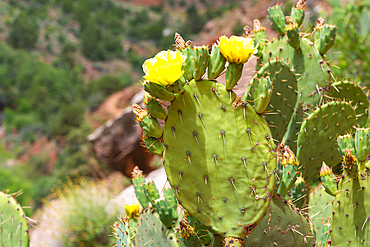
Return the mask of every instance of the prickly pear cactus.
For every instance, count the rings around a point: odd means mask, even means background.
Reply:
[[[21,247],[25,247],[29,246],[29,241],[28,226],[26,216],[22,208],[12,196],[0,191],[0,247],[14,247],[18,246]]]
[[[191,81],[185,88],[184,94],[179,95],[172,101],[168,111],[163,139],[166,147],[164,154],[166,174],[181,204],[202,223],[210,227],[216,232],[241,238],[256,225],[263,216],[271,196],[274,180],[272,173],[275,166],[275,157],[272,152],[273,144],[270,138],[271,134],[264,119],[254,112],[253,108],[246,103],[242,103],[232,91],[227,91],[223,85],[212,81],[204,80],[200,81]]]
[[[114,235],[116,239],[116,244],[117,246],[134,247],[134,245],[132,241],[133,236],[132,231],[135,229],[131,229],[130,226],[129,219],[127,218],[119,218],[119,221],[115,227],[115,230]]]
[[[353,82],[349,81],[340,81],[333,83],[328,93],[329,96],[336,98],[342,99],[346,99],[351,102],[352,105],[355,106],[355,110],[357,119],[357,124],[360,126],[365,126],[368,116],[369,103],[368,101],[367,94],[364,88],[360,86],[360,83]]]
[[[343,101],[332,101],[318,107],[313,113],[309,115],[303,123],[300,131],[298,135],[298,140],[297,144],[298,148],[297,155],[301,162],[303,174],[306,183],[309,183],[318,177],[321,166],[324,160],[328,166],[336,166],[340,161],[341,157],[337,150],[336,139],[337,135],[344,134],[352,129],[352,126],[356,126],[356,115],[354,110],[350,103]]]
[[[332,215],[332,206],[334,201],[334,197],[326,193],[323,186],[319,185],[310,192],[309,209],[309,215],[310,221],[314,226],[315,237],[317,246],[326,246],[330,238],[330,219]]]
[[[292,204],[283,198],[278,196],[274,196],[265,217],[252,233],[245,238],[244,245],[245,247],[250,246],[281,246],[285,247],[298,246],[314,246],[314,237],[311,231],[311,224],[307,218]]]
[[[274,88],[269,105],[266,110],[265,118],[270,127],[274,139],[281,141],[286,131],[287,131],[290,120],[294,112],[294,108],[297,100],[297,86],[298,88],[297,80],[292,68],[287,64],[279,60],[271,60],[263,66],[253,78],[248,87],[247,92],[244,97],[244,100],[248,102],[251,101],[250,105],[254,105],[254,99],[259,97],[255,97],[256,86],[261,78],[267,78],[271,81]]]
[[[343,171],[340,182],[338,184],[338,193],[335,198],[333,208],[331,224],[332,228],[332,242],[333,246],[343,245],[354,246],[366,246],[370,240],[370,211],[368,198],[370,198],[370,193],[368,189],[370,185],[369,174],[369,163],[366,159],[370,149],[369,140],[370,140],[369,129],[359,128],[356,132],[354,139],[356,150],[346,149],[343,158]]]
[[[178,247],[183,246],[181,241],[177,238],[176,234],[173,229],[169,228],[162,224],[157,213],[153,210],[149,209],[145,209],[143,213],[139,217],[136,232],[135,242],[135,246],[146,246],[146,245],[150,246],[173,247]]]
[[[209,55],[207,46],[190,48],[179,36],[175,36],[176,46],[181,52],[175,51],[160,52],[156,57],[146,61],[143,66],[147,81],[143,83],[144,89],[153,97],[170,101],[165,119],[163,137],[158,137],[159,130],[152,127],[156,122],[150,114],[133,106],[139,122],[145,130],[144,135],[160,140],[164,147],[163,153],[165,170],[174,193],[183,207],[198,220],[212,231],[225,237],[234,237],[236,242],[241,241],[258,223],[263,217],[270,202],[275,181],[274,171],[276,166],[276,156],[270,130],[263,117],[250,105],[237,96],[232,90],[239,80],[243,65],[255,51],[252,40],[248,38],[223,36],[214,48],[215,55]],[[219,56],[223,56],[230,62],[226,72],[228,80],[225,86],[214,80],[210,81],[202,78],[205,65],[211,65],[216,74],[221,72],[226,63]],[[271,97],[271,84],[266,90],[261,87],[258,112],[263,113]],[[183,76],[195,79],[182,82]],[[182,90],[173,90],[172,85],[178,85]],[[175,75],[179,65],[184,71]],[[156,82],[155,88],[150,81]],[[209,61],[203,57],[210,56]],[[186,58],[180,54],[187,54]],[[212,75],[215,79],[218,75]]]

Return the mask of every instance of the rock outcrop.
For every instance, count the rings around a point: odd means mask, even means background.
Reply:
[[[136,122],[131,106],[128,106],[115,116],[97,129],[86,138],[93,144],[93,150],[95,153],[97,158],[107,164],[111,168],[121,172],[125,175],[130,177],[134,167],[137,166],[147,174],[154,169],[150,164],[153,157],[145,148],[141,146],[141,129]],[[139,91],[131,100],[132,103],[142,104],[143,96],[143,91]]]

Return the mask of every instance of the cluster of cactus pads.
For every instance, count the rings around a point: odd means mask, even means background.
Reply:
[[[133,110],[143,131],[143,143],[151,153],[163,156],[163,162],[171,189],[164,190],[162,198],[153,182],[146,182],[138,170],[134,171],[133,182],[136,194],[142,208],[140,216],[132,216],[129,209],[127,217],[121,219],[116,231],[117,246],[176,246],[321,246],[350,244],[357,246],[370,241],[370,215],[367,211],[367,179],[370,166],[367,162],[370,140],[367,127],[369,103],[364,89],[357,82],[336,80],[325,55],[334,44],[337,27],[328,24],[320,17],[312,33],[299,32],[304,18],[305,0],[300,0],[286,17],[278,5],[268,9],[268,16],[279,36],[271,40],[267,39],[266,29],[255,19],[253,30],[246,26],[244,37],[223,36],[210,48],[206,46],[193,46],[176,33],[175,38],[175,51],[163,51],[144,63],[144,108],[133,104]],[[244,95],[237,95],[233,90],[242,76],[243,65],[254,54],[258,59],[256,72],[249,84]],[[216,81],[224,72],[226,80],[225,85]],[[349,133],[357,129],[354,140]],[[320,189],[315,189],[316,183],[322,183]]]
[[[337,28],[320,17],[312,32],[306,33],[299,30],[304,20],[305,0],[300,0],[291,10],[290,16],[285,16],[279,5],[269,8],[268,17],[279,36],[273,39],[267,39],[265,28],[255,19],[253,30],[246,25],[244,37],[223,36],[210,48],[206,46],[194,46],[175,33],[175,50],[163,51],[144,63],[144,107],[133,105],[133,110],[143,131],[142,142],[151,153],[163,156],[163,163],[171,188],[157,188],[153,181],[146,181],[141,171],[136,167],[133,172],[133,183],[138,204],[126,206],[126,216],[120,218],[115,227],[116,246],[137,247],[151,246],[170,247],[324,246],[370,246],[370,196],[368,180],[370,165],[369,104],[367,95],[360,83],[344,80],[337,82],[325,55],[334,44]],[[21,207],[11,195],[0,191],[0,247],[29,246],[27,218]],[[253,54],[258,58],[256,72],[247,87],[244,95],[237,95],[233,90],[242,76],[243,66]],[[216,80],[225,73],[225,85]]]
[[[27,218],[22,208],[13,196],[0,191],[0,247],[25,247],[29,246],[29,238],[28,229]]]

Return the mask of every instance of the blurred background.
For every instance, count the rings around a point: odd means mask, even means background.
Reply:
[[[253,19],[258,18],[265,27],[269,38],[276,37],[267,18],[267,8],[274,5],[277,1],[265,0],[186,0],[0,0],[0,189],[12,193],[23,190],[17,199],[25,208],[26,214],[35,220],[46,219],[51,210],[60,211],[60,223],[53,236],[61,246],[112,246],[111,227],[121,210],[112,209],[109,213],[105,209],[110,200],[130,184],[130,173],[136,164],[147,174],[158,166],[160,159],[149,154],[140,146],[139,131],[135,126],[131,112],[127,107],[133,102],[140,102],[140,84],[143,74],[141,66],[144,60],[164,49],[173,49],[174,33],[178,32],[187,40],[192,40],[195,45],[211,45],[222,35],[242,35],[244,25],[253,26]],[[352,0],[307,1],[306,18],[302,30],[310,34],[318,17],[324,17],[327,23],[337,25],[338,32],[335,44],[326,58],[331,64],[333,73],[338,80],[345,79],[361,82],[363,86],[369,85],[370,47],[369,31],[370,25],[370,7],[368,1]],[[295,1],[281,1],[284,13],[288,14]],[[51,206],[57,200],[58,206]]]

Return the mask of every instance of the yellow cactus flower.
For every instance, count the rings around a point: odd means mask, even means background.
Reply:
[[[160,85],[165,86],[172,84],[176,81],[181,78],[184,73],[181,69],[182,65],[186,58],[186,56],[183,56],[180,51],[174,51],[169,50],[165,51],[161,51],[153,58],[147,59],[144,63],[142,67],[145,74],[144,78],[152,83],[156,83]]]
[[[227,36],[224,36],[220,37],[218,42],[219,46],[219,48],[222,54],[227,60],[230,63],[242,64],[248,61],[251,56],[257,52],[256,46],[255,48],[254,46],[253,39],[248,37],[232,36],[229,38],[225,37]]]
[[[130,218],[137,218],[139,215],[139,203],[135,203],[137,204],[129,205],[125,205],[125,207],[126,215]]]

